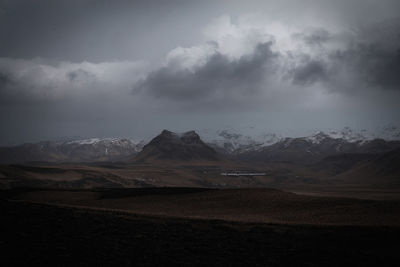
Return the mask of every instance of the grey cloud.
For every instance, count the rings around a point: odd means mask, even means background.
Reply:
[[[0,70],[0,104],[5,105],[9,105],[10,103],[12,104],[20,101],[20,99],[24,99],[26,95],[25,93],[19,94],[21,93],[16,93],[14,89],[15,86],[17,81],[16,81],[14,76],[6,70]]]
[[[296,33],[292,35],[292,38],[301,40],[306,44],[312,46],[321,46],[332,39],[332,34],[328,31],[326,29],[320,28],[316,28],[312,29],[309,29],[304,31],[300,33]]]
[[[9,76],[10,75],[5,74],[7,73],[0,72],[0,90],[4,87],[11,82],[11,80]]]
[[[190,31],[193,29],[199,29],[203,24],[203,13],[190,15],[190,20],[184,21],[188,18],[187,11],[200,6],[205,10],[210,8],[199,2],[176,0],[163,1],[157,0],[71,0],[0,0],[0,35],[3,39],[0,43],[0,57],[25,58],[31,58],[40,57],[49,59],[67,61],[80,62],[84,60],[95,62],[118,60],[158,59],[179,43],[187,44],[187,37],[196,38],[195,33]],[[168,39],[160,36],[164,36],[165,32],[169,32]],[[177,29],[175,33],[170,29]]]
[[[356,32],[356,39],[345,52],[334,54],[333,58],[338,60],[344,65],[349,65],[357,76],[369,86],[384,89],[400,90],[400,18],[385,20],[381,22],[368,25],[361,28]]]
[[[304,86],[312,84],[319,81],[327,81],[329,78],[327,67],[325,62],[319,60],[315,60],[308,58],[303,60],[299,65],[295,67],[290,69],[287,75],[291,77],[293,83],[295,84]]]
[[[275,73],[277,66],[277,60],[279,55],[271,50],[272,42],[258,44],[251,54],[242,56],[238,59],[231,59],[220,53],[215,53],[208,59],[204,65],[194,68],[194,70],[182,69],[177,70],[167,65],[149,74],[146,78],[135,84],[134,91],[143,91],[157,98],[162,98],[171,99],[179,101],[194,101],[211,96],[214,97],[223,96],[226,100],[235,95],[243,95],[252,94],[256,92],[265,85],[268,78]]]
[[[0,132],[0,143],[14,142],[44,139],[63,135],[108,136],[126,135],[136,137],[140,130],[147,137],[158,132],[158,128],[191,127],[203,128],[210,123],[217,128],[227,120],[237,127],[248,121],[274,132],[274,126],[300,128],[315,127],[318,122],[330,126],[333,117],[337,124],[357,124],[363,121],[372,125],[386,120],[399,118],[400,85],[399,76],[399,24],[392,20],[365,27],[367,23],[397,17],[400,0],[310,0],[300,4],[298,0],[220,0],[189,1],[179,0],[164,1],[158,0],[58,0],[0,0],[0,76],[0,125],[4,126]],[[126,64],[140,59],[152,66],[158,66],[168,52],[178,47],[187,48],[181,55],[185,64],[205,54],[197,63],[202,64],[191,69],[179,68],[172,64],[150,71]],[[206,24],[223,14],[231,15],[231,24],[216,29],[216,40],[203,44],[210,38],[200,33]],[[272,32],[278,34],[276,44],[260,44],[253,52],[254,44],[264,40],[259,38]],[[287,36],[286,28],[308,29],[294,35],[288,46],[279,38]],[[220,52],[214,54],[189,48],[209,46]],[[232,42],[221,43],[217,38],[225,33]],[[262,19],[245,15],[259,12]],[[293,49],[292,56],[285,53],[286,49]],[[132,85],[136,94],[131,94]],[[144,79],[137,83],[139,76]]]
[[[10,143],[51,138],[58,136],[79,135],[83,137],[98,136],[129,136],[136,137],[132,129],[140,129],[141,110],[143,106],[130,93],[130,89],[125,87],[137,80],[134,71],[140,72],[141,67],[133,62],[118,62],[95,64],[84,62],[80,64],[65,62],[52,66],[36,60],[21,60],[0,58],[0,123],[4,126],[0,132],[0,145]],[[129,72],[131,75],[122,75]]]
[[[372,89],[400,90],[400,20],[392,20],[373,24],[356,30],[351,34],[334,34],[322,29],[296,34],[292,37],[309,45],[314,55],[306,53],[294,56],[290,55],[292,63],[285,67],[285,78],[293,82],[293,84],[305,86],[313,84],[317,82],[323,82],[329,89],[334,91],[355,90],[365,87]],[[334,48],[339,43],[342,47]],[[318,49],[312,48],[318,45]]]
[[[310,19],[316,19],[314,26],[329,24],[349,26],[353,21],[363,22],[371,20],[378,20],[398,14],[400,4],[399,0],[310,0],[300,4],[298,0],[219,0],[188,1],[180,0],[116,0],[112,1],[106,0],[0,0],[0,34],[3,38],[0,44],[0,57],[29,58],[40,57],[56,60],[79,62],[84,60],[95,62],[118,60],[158,60],[167,52],[177,46],[189,46],[201,40],[198,33],[209,20],[222,14],[230,14],[234,17],[242,14],[258,12],[274,21],[288,21],[302,27]],[[309,41],[316,41],[313,36]],[[322,33],[319,37],[325,38]]]
[[[143,70],[140,63],[132,62],[106,62],[95,64],[87,62],[77,63],[62,62],[56,65],[51,65],[39,60],[25,60],[0,58],[0,103],[5,106],[21,105],[34,106],[40,106],[46,103],[65,103],[78,100],[83,103],[92,99],[96,99],[101,103],[103,99],[122,98],[126,95],[131,98],[130,94],[129,85],[138,80],[138,76]]]
[[[72,82],[81,81],[94,81],[96,78],[96,76],[92,73],[85,70],[79,68],[79,69],[71,71],[67,73],[66,74],[67,79]]]
[[[356,46],[345,51],[339,51],[331,55],[331,58],[337,69],[344,68],[352,72],[354,76],[359,78],[361,83],[371,87],[375,87],[381,89],[387,89],[400,90],[400,42],[399,44],[399,48],[393,51],[389,51],[376,44],[369,45],[361,44],[356,45]]]
[[[222,53],[216,53],[206,59],[204,64],[193,69],[179,68],[177,69],[175,65],[180,63],[169,64],[150,73],[143,79],[134,85],[134,92],[141,92],[159,100],[168,100],[178,102],[177,106],[187,107],[188,103],[195,103],[207,110],[211,106],[220,108],[241,102],[241,107],[252,106],[254,102],[245,103],[252,98],[274,97],[279,103],[286,93],[280,93],[270,94],[269,88],[273,87],[278,90],[293,86],[305,90],[318,82],[320,90],[335,92],[356,94],[364,89],[400,89],[400,41],[395,38],[364,38],[369,27],[352,33],[332,33],[322,28],[316,28],[294,34],[293,38],[306,44],[309,49],[302,52],[294,51],[287,53],[274,52],[274,42],[260,43],[252,53],[243,56],[238,59],[231,59]],[[391,33],[400,31],[393,31],[394,28],[400,30],[400,27],[393,27],[397,23],[391,22]],[[386,44],[390,40],[390,47]]]

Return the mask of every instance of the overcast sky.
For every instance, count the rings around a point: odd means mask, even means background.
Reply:
[[[295,135],[301,135],[310,130],[348,126],[356,128],[371,128],[390,123],[399,124],[400,114],[400,0],[328,0],[231,1],[147,0],[143,1],[107,0],[0,0],[0,145],[5,145],[71,136],[90,137],[134,137],[139,139],[153,136],[165,128],[175,131],[210,129],[255,127],[263,131],[278,133],[289,129]]]

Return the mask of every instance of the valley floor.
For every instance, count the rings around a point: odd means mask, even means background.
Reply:
[[[121,189],[102,189],[80,190],[50,189],[30,189],[2,191],[9,194],[9,199],[20,201],[28,201],[34,203],[44,203],[54,205],[128,212],[136,214],[181,218],[210,219],[257,223],[298,224],[327,225],[400,226],[400,200],[377,200],[307,195],[266,188],[260,189],[254,188],[250,189],[219,189],[197,188],[125,188]]]
[[[2,217],[0,221],[0,265],[5,266],[162,266],[166,265],[179,266],[347,266],[394,266],[399,263],[398,242],[400,235],[400,206],[398,201],[380,201],[302,196],[271,189],[217,190],[185,188],[152,188],[148,189],[119,189],[73,190],[67,191],[22,189],[0,192],[0,206]]]
[[[196,220],[149,217],[123,213],[51,206],[20,202],[0,201],[2,216],[0,221],[1,237],[0,247],[1,253],[0,261],[2,266],[144,266],[267,266],[396,266],[400,259],[398,252],[399,228],[377,227],[356,227],[281,225],[238,223],[214,220]]]

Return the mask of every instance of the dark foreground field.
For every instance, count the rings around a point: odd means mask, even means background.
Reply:
[[[37,191],[1,192],[0,248],[1,254],[0,265],[5,266],[23,265],[28,266],[70,266],[83,265],[106,266],[162,266],[167,265],[178,266],[182,265],[201,266],[338,266],[396,266],[400,260],[399,248],[400,232],[399,226],[377,226],[296,224],[294,221],[289,224],[256,223],[225,220],[182,218],[167,216],[137,214],[129,211],[97,210],[92,207],[82,208],[33,203],[17,197],[37,193]],[[191,194],[197,194],[196,201],[203,194],[222,193],[218,191],[181,189],[152,189],[148,191],[133,190],[135,196],[141,199],[151,200],[151,194],[157,200],[181,195],[187,200]],[[133,202],[132,191],[116,190],[100,190],[103,199],[127,199]],[[360,205],[373,205],[379,203],[384,207],[386,202],[356,202]],[[397,211],[391,207],[392,212]]]

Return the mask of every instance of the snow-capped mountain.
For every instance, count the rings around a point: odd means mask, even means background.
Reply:
[[[70,141],[62,143],[60,146],[61,149],[66,152],[70,155],[79,153],[79,156],[82,157],[82,155],[87,155],[87,159],[91,161],[93,157],[94,158],[110,160],[116,160],[119,158],[127,157],[135,154],[141,151],[144,145],[143,141],[138,142],[131,139],[121,138],[90,138],[92,139],[87,139]]]
[[[308,142],[315,144],[320,144],[327,138],[336,140],[342,142],[355,143],[359,144],[371,141],[375,139],[382,139],[388,141],[400,140],[400,127],[389,125],[390,126],[381,127],[371,130],[362,129],[360,130],[356,130],[349,127],[345,127],[340,130],[326,129],[323,131],[315,131],[314,133],[307,136],[297,136],[293,134],[289,137],[285,137],[281,133],[261,132],[246,133],[246,129],[238,130],[231,128],[227,130],[219,130],[215,131],[211,130],[207,130],[199,131],[201,136],[204,140],[215,148],[226,153],[241,153],[255,151],[259,151],[266,147],[285,141],[286,143],[293,139],[303,139]]]
[[[343,139],[349,142],[355,142],[371,140],[376,139],[381,139],[389,141],[400,140],[400,127],[392,125],[387,125],[382,127],[378,127],[374,129],[367,130],[367,129],[356,130],[349,127],[345,127],[341,130],[337,131],[338,130],[330,130],[326,131],[326,134],[333,138],[338,139]]]
[[[47,141],[31,144],[27,144],[11,147],[0,147],[0,163],[16,163],[37,161],[54,162],[85,162],[108,161],[113,161],[124,160],[131,157],[141,151],[144,145],[144,141],[135,141],[131,139],[121,138],[93,138],[89,139],[83,139],[64,141]]]
[[[348,142],[357,142],[376,139],[368,136],[368,132],[366,130],[356,131],[352,129],[349,127],[344,127],[343,129],[338,131],[334,130],[329,131],[328,130],[326,134],[330,137],[336,139],[342,139],[347,141]]]
[[[388,152],[392,150],[400,148],[400,141],[392,140],[388,141],[381,139],[376,139],[370,140],[364,139],[356,141],[353,139],[347,140],[344,138],[334,138],[329,135],[319,131],[317,134],[308,137],[286,138],[272,145],[263,147],[262,149],[242,152],[237,154],[238,158],[249,161],[274,162],[304,163],[309,164],[315,163],[329,156],[344,154],[380,154]]]
[[[390,124],[385,126],[376,128],[374,134],[373,138],[380,138],[386,140],[400,140],[400,126],[397,126],[393,124]]]
[[[231,153],[250,150],[257,150],[263,147],[271,145],[280,141],[284,138],[278,134],[272,133],[259,133],[252,135],[243,134],[231,129],[229,130],[216,130],[218,131],[206,130],[200,131],[200,134],[203,140],[208,143],[215,148],[225,151],[227,153]]]
[[[75,140],[64,142],[60,145],[68,146],[66,145],[83,145],[102,146],[106,149],[108,148],[112,149],[116,147],[126,148],[131,149],[136,152],[138,152],[142,149],[143,145],[143,141],[139,141],[139,142],[132,139],[122,138],[92,138],[88,139],[85,139]]]

